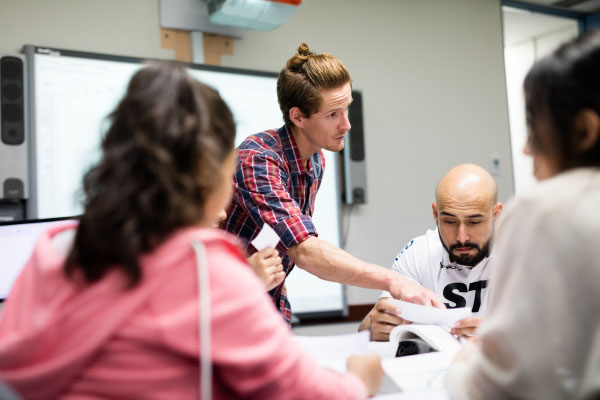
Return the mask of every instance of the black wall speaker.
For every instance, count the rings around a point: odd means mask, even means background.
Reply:
[[[0,199],[27,199],[28,154],[27,149],[26,74],[24,57],[20,55],[0,55]]]
[[[21,58],[13,56],[5,56],[0,59],[0,75],[1,97],[0,101],[2,113],[1,139],[4,144],[13,145],[18,145],[23,144],[25,139],[24,134],[24,64]]]
[[[349,108],[348,115],[351,126],[351,130],[347,133],[347,138],[343,152],[344,168],[344,200],[346,204],[365,204],[367,200],[365,149],[364,138],[363,107],[362,95],[361,92],[352,91],[353,101]]]

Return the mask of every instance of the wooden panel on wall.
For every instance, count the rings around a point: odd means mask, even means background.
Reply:
[[[221,64],[221,57],[226,54],[230,55],[233,54],[233,38],[227,36],[205,33],[203,34],[204,54],[204,63],[206,64],[220,66]]]
[[[189,31],[160,28],[161,36],[161,47],[174,50],[175,55],[175,59],[179,61],[188,62],[192,62],[191,43],[191,36]]]
[[[174,51],[176,60],[186,62],[192,62],[192,59],[191,32],[189,31],[161,28],[161,46]],[[226,54],[229,55],[233,54],[233,37],[207,33],[202,33],[204,64],[219,66],[221,65],[221,57]]]

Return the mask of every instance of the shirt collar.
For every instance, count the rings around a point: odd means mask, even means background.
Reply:
[[[308,161],[309,168],[307,168],[305,163],[302,162],[302,158],[293,135],[288,129],[286,125],[283,125],[278,131],[281,141],[284,153],[290,165],[291,173],[294,175],[300,175],[310,173],[313,171],[314,155]]]

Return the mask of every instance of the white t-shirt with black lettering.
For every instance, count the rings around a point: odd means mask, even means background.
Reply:
[[[493,256],[489,255],[474,267],[464,266],[450,261],[448,253],[442,243],[437,229],[427,231],[425,235],[417,237],[411,240],[396,257],[391,270],[398,272],[432,291],[445,303],[447,308],[470,307],[474,316],[483,316],[487,309],[487,297],[489,286],[488,282],[491,271],[490,264]],[[391,297],[389,292],[384,291],[380,297]]]

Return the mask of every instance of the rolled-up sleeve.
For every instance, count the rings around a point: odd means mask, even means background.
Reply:
[[[292,197],[288,188],[291,179],[289,171],[285,170],[283,162],[276,153],[257,153],[253,154],[240,154],[239,164],[234,177],[235,190],[234,195],[236,202],[241,205],[253,221],[260,227],[264,223],[269,224],[280,237],[281,251],[286,252],[291,247],[300,243],[312,236],[318,235],[310,215],[304,214],[298,204]]]

